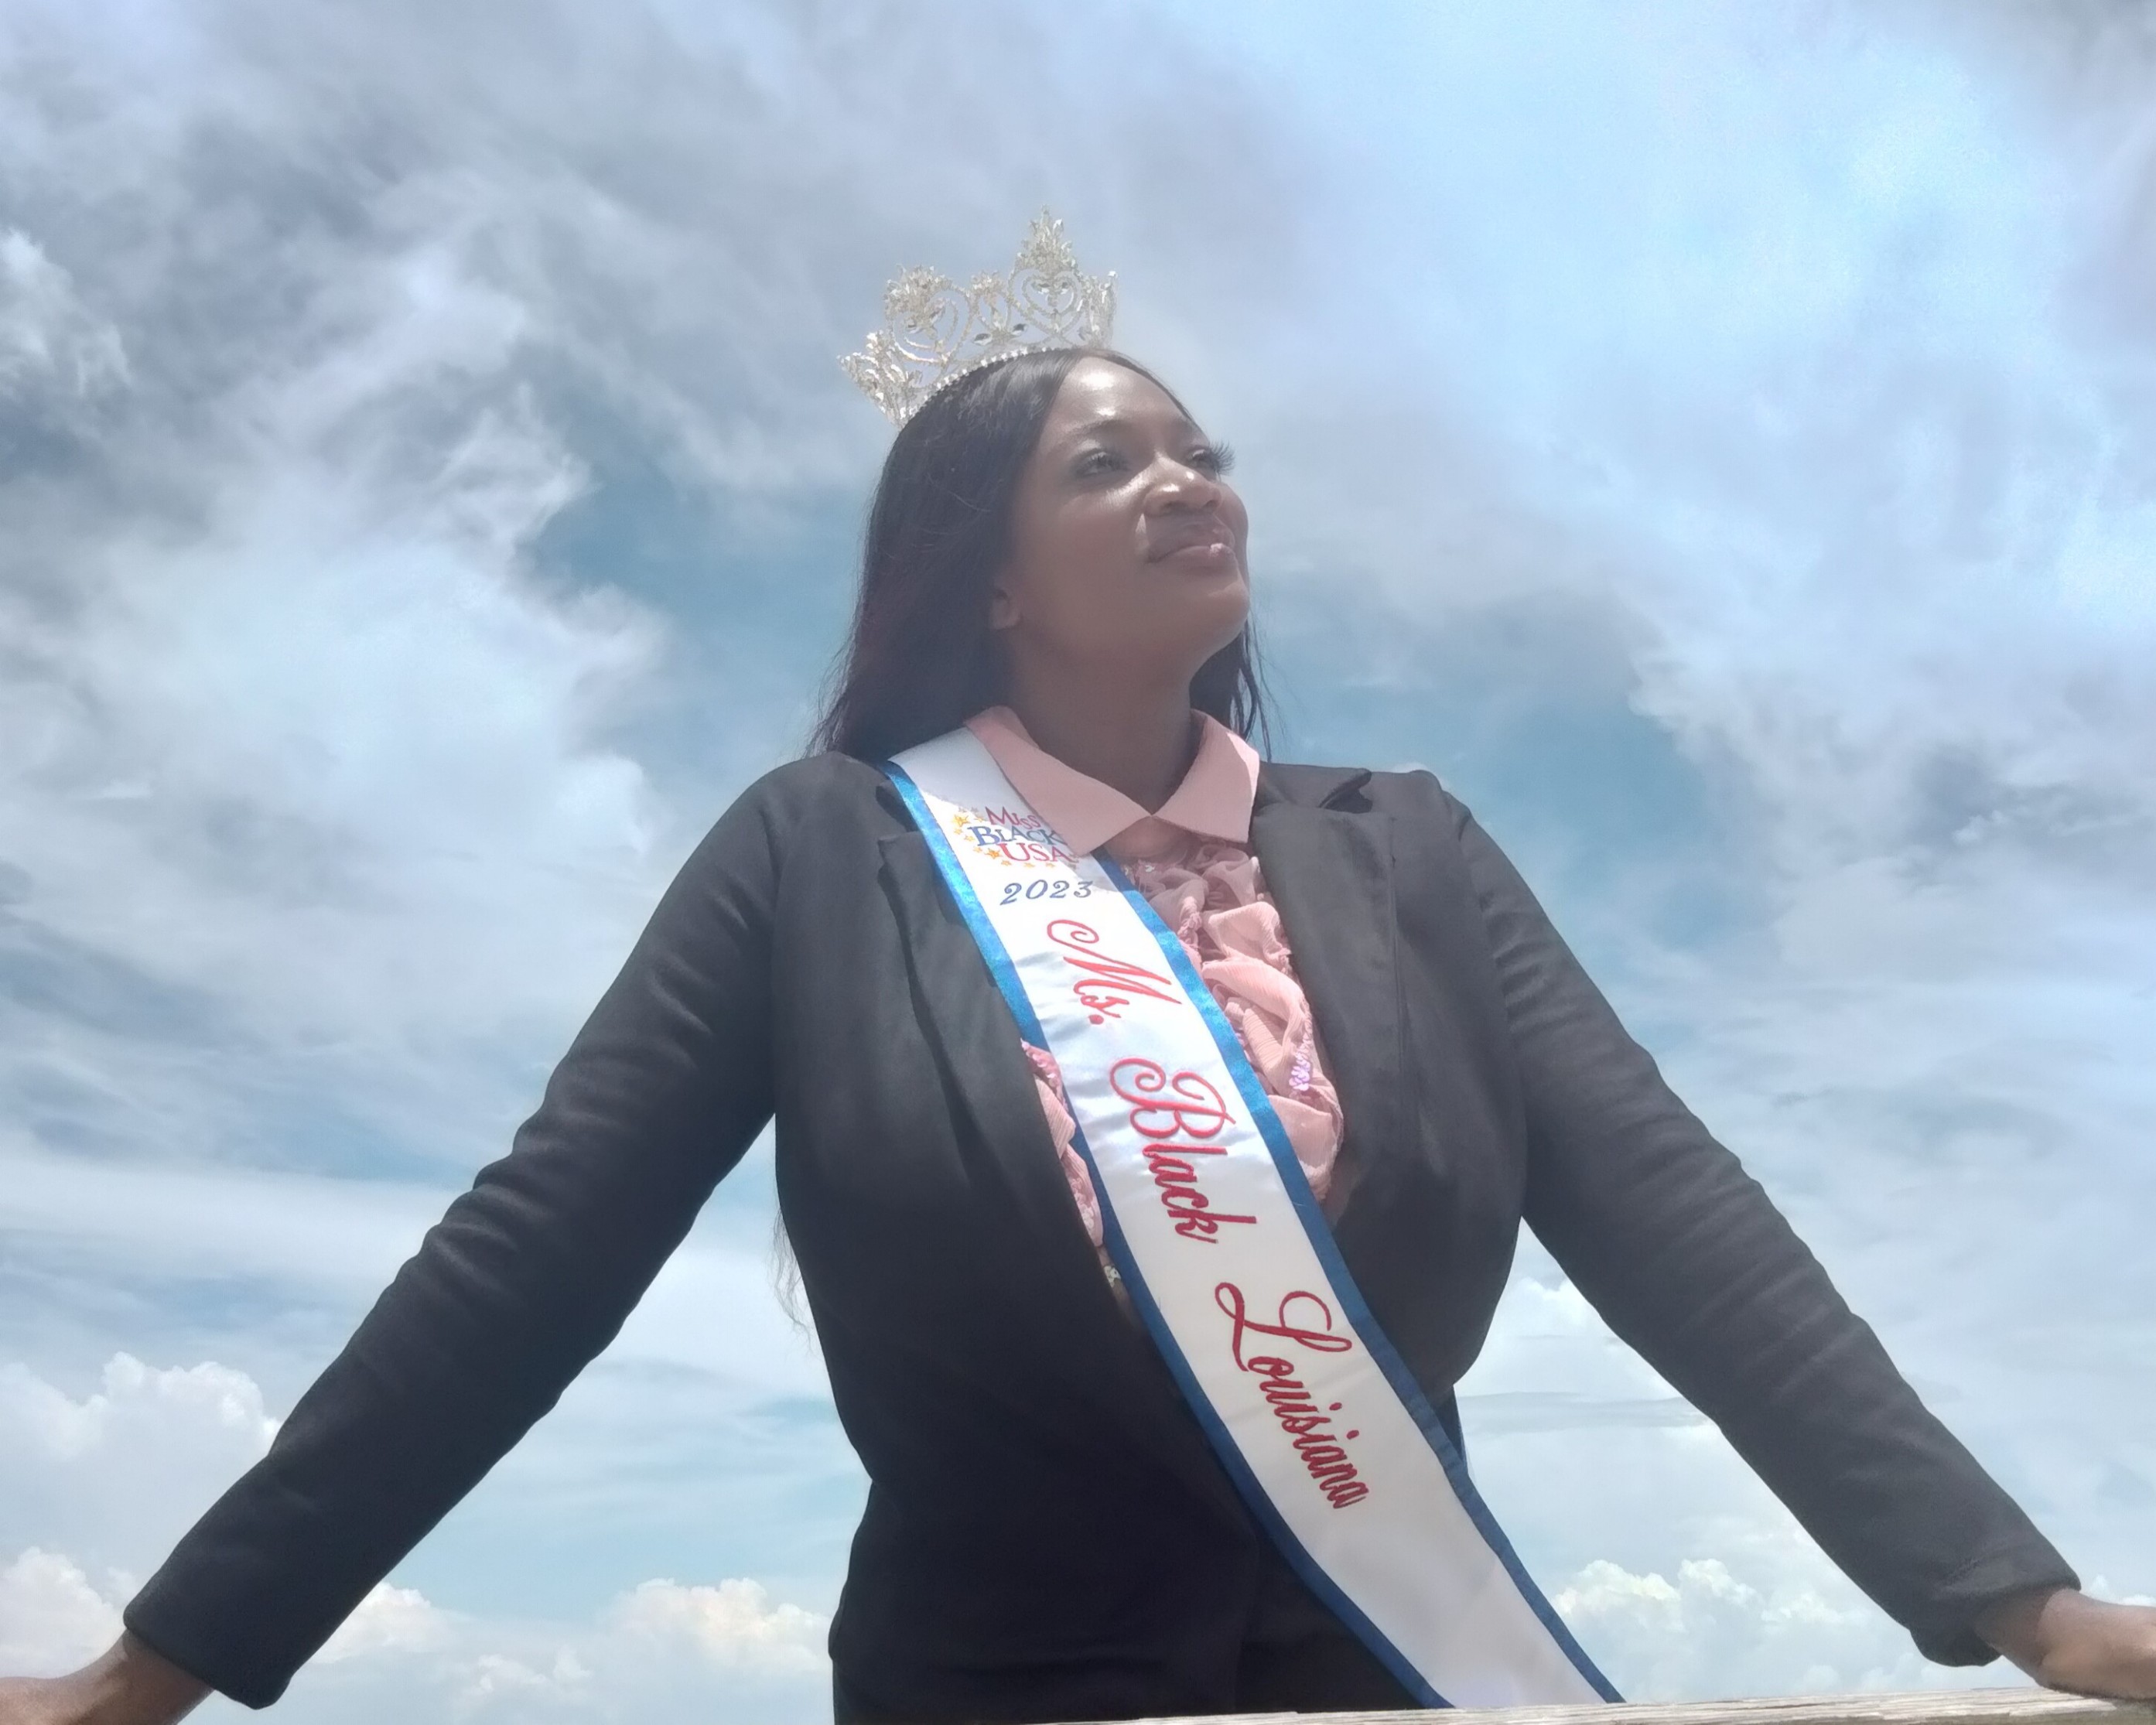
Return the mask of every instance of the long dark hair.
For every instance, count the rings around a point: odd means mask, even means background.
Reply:
[[[946,732],[1003,697],[1003,666],[988,615],[994,578],[1009,552],[1009,520],[1017,485],[1062,382],[1080,359],[1101,357],[1159,383],[1150,371],[1120,353],[1097,347],[1028,352],[978,369],[936,393],[900,429],[885,462],[869,516],[855,619],[812,745],[873,762]],[[1269,737],[1258,652],[1248,623],[1236,639],[1206,661],[1192,680],[1192,704],[1246,737]]]

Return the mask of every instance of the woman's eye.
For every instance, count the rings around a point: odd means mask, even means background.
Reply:
[[[1101,448],[1082,452],[1073,463],[1073,471],[1077,477],[1086,478],[1128,471],[1132,465],[1119,451]],[[1224,445],[1202,444],[1191,449],[1180,458],[1185,465],[1216,479],[1228,472],[1233,462],[1232,452]]]

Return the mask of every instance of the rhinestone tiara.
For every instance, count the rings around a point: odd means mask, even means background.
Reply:
[[[888,285],[885,299],[885,326],[867,335],[863,351],[841,357],[843,369],[896,424],[903,424],[938,389],[973,370],[1018,352],[1047,348],[1105,345],[1110,337],[1115,305],[1114,274],[1096,278],[1081,273],[1060,222],[1045,211],[1033,223],[1007,275],[979,275],[963,289],[945,275],[920,266],[905,270]]]

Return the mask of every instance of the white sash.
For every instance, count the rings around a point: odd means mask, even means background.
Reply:
[[[1055,1057],[1102,1203],[1106,1241],[1132,1298],[1229,1473],[1301,1577],[1425,1705],[1491,1707],[1619,1699],[1539,1592],[1469,1481],[1463,1460],[1356,1289],[1262,1086],[1230,1027],[1171,932],[1106,857],[1075,855],[1014,790],[983,743],[963,728],[902,753],[888,768],[1025,1036]]]

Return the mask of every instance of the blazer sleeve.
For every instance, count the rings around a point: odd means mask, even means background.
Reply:
[[[517,1131],[511,1153],[485,1168],[428,1234],[345,1347],[294,1408],[264,1457],[208,1510],[126,1609],[126,1626],[150,1647],[228,1696],[254,1707],[268,1705],[362,1599],[547,1411],[583,1367],[611,1340],[722,1175],[736,1164],[771,1114],[770,958],[778,847],[771,819],[752,792],[724,816],[671,883],[629,957],[549,1080],[540,1109]]]
[[[2073,1571],[2017,1505],[1926,1408],[1758,1183],[1675,1096],[1563,942],[1517,871],[1464,807],[1451,811],[1485,922],[1522,1079],[1528,1149],[1525,1219],[1612,1329],[1711,1419],[1842,1570],[1911,1633],[1923,1655],[1943,1664],[1983,1664],[1996,1656],[1972,1626],[1987,1604],[2026,1589],[2079,1585]]]

